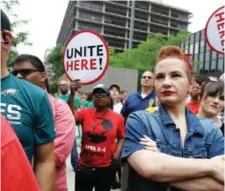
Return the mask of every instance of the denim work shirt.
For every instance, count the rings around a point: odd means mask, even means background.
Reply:
[[[149,137],[156,142],[160,152],[170,155],[178,157],[191,158],[211,158],[220,155],[224,154],[224,138],[219,128],[217,128],[213,121],[208,119],[204,119],[200,120],[192,113],[186,108],[187,133],[183,148],[182,149],[181,142],[180,132],[179,130],[166,110],[161,104],[157,112],[151,113],[145,111],[141,111],[135,112],[130,115],[127,120],[126,129],[126,134],[124,146],[122,153],[122,159],[126,159],[128,157],[133,153],[139,150],[145,150],[144,146],[139,143],[141,138],[145,135]],[[139,175],[129,166],[129,170],[128,191],[167,191],[167,184],[157,182],[144,178]]]

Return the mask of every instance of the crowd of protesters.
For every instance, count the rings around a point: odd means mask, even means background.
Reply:
[[[56,97],[49,92],[49,86],[44,65],[40,59],[34,55],[24,54],[18,56],[13,63],[12,73],[7,71],[7,61],[13,40],[9,19],[1,9],[1,149],[2,191],[68,191],[66,168],[66,161],[71,154],[71,162],[75,175],[75,191],[108,191],[119,188],[123,191],[175,191],[179,190],[194,191],[220,191],[224,190],[224,75],[220,78],[209,78],[202,82],[195,80],[192,64],[178,46],[172,46],[162,47],[158,53],[155,66],[153,71],[146,70],[141,77],[141,90],[128,96],[127,91],[121,90],[120,83],[114,83],[107,87],[103,84],[99,84],[93,88],[92,92],[81,92],[81,87],[79,79],[72,82],[65,80],[59,80],[58,85],[59,90]],[[76,139],[76,129],[81,129],[80,146]]]

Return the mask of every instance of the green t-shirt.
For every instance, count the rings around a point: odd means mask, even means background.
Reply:
[[[21,143],[30,162],[34,153],[36,144],[43,144],[51,142],[55,139],[55,126],[53,114],[51,106],[47,95],[45,91],[38,87],[24,80],[20,79],[16,77],[10,74],[6,77],[1,79],[1,113],[7,119],[14,129]]]
[[[93,102],[88,100],[84,101],[82,105],[84,109],[85,108],[93,108]]]
[[[74,97],[74,104],[79,110],[81,108],[80,101],[81,100],[77,97]],[[69,95],[58,95],[60,96],[56,96],[56,98],[60,99],[66,102],[67,104],[69,97]]]

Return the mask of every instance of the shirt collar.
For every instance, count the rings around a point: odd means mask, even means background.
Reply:
[[[205,131],[198,117],[196,116],[186,108],[185,114],[186,112],[186,117],[188,129],[188,131],[193,133],[196,134],[200,134],[198,135],[204,136]],[[162,121],[166,127],[170,127],[171,125],[175,125],[175,124],[167,111],[162,105],[159,105],[159,109],[158,110],[160,114],[162,117]]]
[[[151,97],[155,97],[156,96],[154,88],[150,94],[149,94],[144,98],[142,99],[150,98]],[[141,93],[141,91],[138,91],[137,94],[137,96],[142,98]]]

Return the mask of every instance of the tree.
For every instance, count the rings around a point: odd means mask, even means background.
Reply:
[[[62,64],[62,59],[64,48],[64,46],[60,44],[56,45],[52,50],[51,53],[46,57],[45,62],[47,64],[53,64],[53,69],[55,73],[55,78],[59,78],[60,76],[64,74],[64,70]]]
[[[110,57],[110,64],[111,66],[127,68],[133,69],[144,70],[152,70],[154,66],[155,62],[155,59],[160,48],[167,45],[178,45],[182,43],[188,36],[188,32],[186,31],[181,31],[176,35],[172,35],[166,36],[161,33],[157,33],[150,36],[149,37],[146,41],[138,45],[138,47],[133,49],[128,49],[121,53],[118,53]]]
[[[8,16],[11,16],[11,29],[14,37],[12,47],[13,47],[9,54],[8,61],[7,60],[8,66],[9,67],[13,66],[12,65],[12,62],[15,60],[18,55],[18,53],[16,49],[19,44],[22,44],[31,46],[33,44],[31,43],[30,43],[28,39],[29,33],[24,31],[16,33],[15,31],[16,27],[23,25],[25,25],[30,21],[26,20],[17,20],[18,16],[15,12],[14,14],[14,10],[16,10],[16,6],[19,6],[20,4],[18,0],[0,0],[0,4],[1,6]]]

